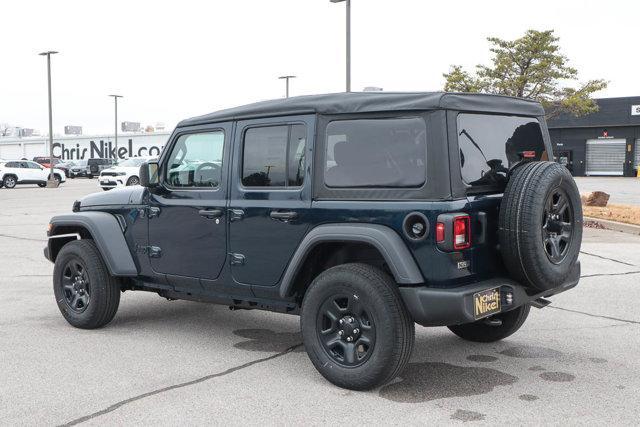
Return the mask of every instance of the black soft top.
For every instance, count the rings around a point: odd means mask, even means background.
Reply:
[[[223,110],[184,120],[177,126],[189,126],[233,120],[305,114],[348,114],[369,112],[412,111],[447,109],[466,111],[513,114],[513,115],[540,116],[544,115],[544,110],[538,102],[525,99],[496,95],[460,93],[430,92],[403,93],[391,92],[352,92],[342,93],[301,96],[259,102]]]

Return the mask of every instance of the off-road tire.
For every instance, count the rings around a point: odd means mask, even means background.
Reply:
[[[459,325],[447,326],[452,332],[461,338],[468,341],[489,343],[501,340],[515,333],[524,323],[527,318],[531,307],[527,304],[513,310],[495,315],[490,318],[493,320],[498,319],[502,321],[500,326],[492,325],[485,319],[470,323]]]
[[[140,182],[138,177],[136,176],[132,176],[127,180],[126,185],[127,186],[138,185]]]
[[[54,292],[57,304],[63,316],[72,326],[83,329],[95,329],[105,326],[114,318],[119,305],[121,289],[119,281],[110,275],[99,251],[94,242],[89,239],[83,239],[70,242],[63,246],[56,259],[54,267],[53,280]],[[90,297],[85,309],[81,312],[77,312],[71,309],[67,301],[63,287],[63,277],[67,264],[71,261],[78,261],[84,266],[90,287],[89,292]]]
[[[580,195],[572,176],[566,167],[553,162],[531,162],[518,167],[514,170],[506,188],[500,207],[499,220],[499,237],[500,249],[505,266],[512,278],[526,286],[542,291],[558,287],[566,281],[578,257],[581,245],[583,220]],[[563,247],[564,255],[555,262],[547,253],[549,246],[544,241],[546,231],[543,227],[547,216],[545,209],[547,202],[559,192],[569,202],[565,212],[571,216],[570,239]]]
[[[335,266],[323,272],[315,278],[304,297],[301,314],[301,327],[305,348],[309,357],[316,368],[327,380],[340,387],[356,390],[367,390],[384,384],[392,380],[404,369],[410,358],[414,342],[415,330],[414,324],[402,300],[395,282],[389,275],[375,267],[360,262]],[[370,313],[374,327],[375,340],[368,358],[358,366],[345,366],[339,363],[330,355],[320,340],[318,320],[324,302],[334,296],[344,294],[359,296],[355,299]]]
[[[3,178],[3,186],[8,189],[14,189],[17,183],[17,179],[16,177],[12,175],[8,175]]]

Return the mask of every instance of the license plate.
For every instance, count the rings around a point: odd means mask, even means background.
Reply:
[[[474,311],[474,315],[476,319],[482,318],[501,312],[500,297],[500,291],[498,287],[475,293],[473,297]]]

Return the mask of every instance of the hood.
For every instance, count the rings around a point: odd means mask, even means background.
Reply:
[[[138,186],[126,187],[113,189],[107,192],[95,193],[88,195],[80,199],[80,207],[101,206],[109,206],[138,205],[142,203],[144,193],[146,188]]]
[[[104,169],[100,172],[125,172],[125,173],[134,171],[135,172],[139,171],[139,167],[133,166],[115,166]]]

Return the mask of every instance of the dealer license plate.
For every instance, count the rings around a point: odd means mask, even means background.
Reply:
[[[476,319],[482,318],[501,312],[500,297],[500,291],[498,287],[475,293],[473,297],[474,311],[474,315]]]

